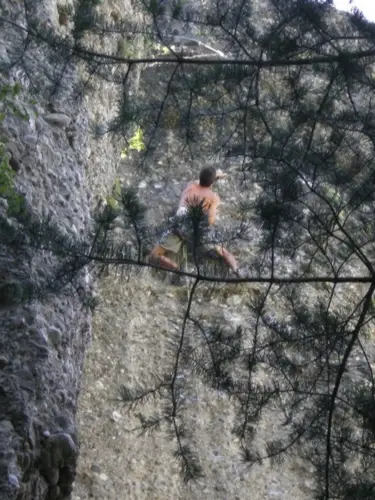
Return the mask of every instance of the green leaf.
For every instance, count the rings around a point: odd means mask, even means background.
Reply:
[[[135,134],[133,135],[129,141],[129,149],[132,150],[140,151],[145,149],[145,145],[143,139],[143,132],[141,128],[137,127]]]
[[[121,195],[121,184],[119,178],[116,178],[114,182],[113,189],[113,195],[117,198],[119,198]]]
[[[13,94],[14,96],[18,95],[21,90],[21,88],[22,88],[20,83],[18,82],[14,85],[13,90]]]
[[[107,205],[113,210],[116,210],[118,207],[118,201],[112,196],[110,196],[106,198]]]

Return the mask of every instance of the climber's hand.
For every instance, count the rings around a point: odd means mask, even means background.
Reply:
[[[216,172],[216,180],[219,180],[224,178],[227,177],[227,174],[225,173],[220,169],[219,168]]]

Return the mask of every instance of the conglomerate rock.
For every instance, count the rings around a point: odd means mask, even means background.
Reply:
[[[0,242],[0,489],[0,498],[5,499],[56,499],[69,497],[74,479],[79,447],[75,417],[85,350],[91,338],[91,313],[75,292],[68,287],[63,293],[51,294],[23,303],[25,283],[42,284],[49,279],[56,263],[49,253],[30,248],[14,254]],[[73,105],[70,98],[77,76],[74,68],[67,68],[60,91],[52,95],[46,75],[53,67],[42,47],[34,47],[25,56],[24,66],[12,65],[15,59],[17,44],[26,35],[16,28],[7,27],[0,36],[2,73],[1,85],[13,85],[21,83],[21,92],[14,98],[16,106],[28,115],[23,119],[10,111],[0,125],[2,139],[9,154],[10,165],[17,174],[15,182],[18,191],[24,195],[27,207],[35,214],[48,218],[65,237],[79,237],[89,233],[91,225],[90,214],[91,195],[85,177],[88,124],[87,113],[82,103]],[[1,11],[21,26],[25,23],[24,5],[1,1]],[[83,293],[89,296],[92,292],[92,277],[83,271],[77,278]],[[55,2],[39,2],[40,21],[56,8]],[[23,227],[9,217],[9,226],[21,231]],[[7,203],[2,199],[1,214],[7,218]]]

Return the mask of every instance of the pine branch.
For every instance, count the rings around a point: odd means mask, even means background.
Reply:
[[[118,390],[120,400],[128,407],[129,411],[134,409],[140,404],[144,404],[150,400],[154,400],[158,397],[162,397],[162,390],[169,387],[170,383],[170,378],[171,377],[167,376],[161,379],[155,376],[157,383],[151,388],[143,389],[139,387],[132,389],[124,385],[121,385]]]
[[[370,306],[373,293],[375,289],[375,284],[372,284],[366,294],[361,314],[345,352],[338,371],[331,397],[330,406],[328,417],[326,445],[325,480],[325,499],[329,500],[330,496],[330,480],[329,476],[330,472],[331,454],[331,438],[333,422],[333,416],[335,408],[336,399],[341,383],[342,378],[350,355],[355,343],[357,342],[359,333],[366,316],[366,314]]]

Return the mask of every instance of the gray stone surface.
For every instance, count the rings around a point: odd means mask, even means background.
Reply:
[[[91,339],[91,315],[73,291],[25,304],[11,303],[0,306],[0,498],[26,500],[31,499],[120,500],[129,498],[143,500],[171,500],[268,498],[309,500],[312,496],[311,470],[293,458],[282,466],[247,469],[241,462],[231,431],[235,408],[198,382],[189,396],[192,404],[187,414],[189,429],[193,429],[193,443],[201,456],[206,478],[190,488],[184,486],[172,457],[175,446],[162,435],[140,438],[132,431],[139,423],[114,400],[119,383],[150,382],[151,373],[162,373],[169,360],[168,347],[181,323],[186,301],[186,287],[176,287],[147,273],[126,276],[109,275],[101,284],[101,303],[94,324],[95,341],[88,355],[78,417],[80,441],[75,418],[86,347]],[[12,117],[2,126],[12,167],[17,173],[17,186],[25,195],[28,205],[41,215],[52,217],[63,234],[74,237],[86,234],[90,227],[90,206],[93,200],[107,195],[117,175],[125,185],[138,186],[142,202],[149,204],[149,223],[160,221],[175,208],[182,188],[199,170],[199,166],[175,149],[169,135],[165,134],[163,151],[147,173],[134,169],[131,155],[121,161],[120,151],[124,144],[105,135],[97,142],[88,137],[89,123],[104,123],[114,117],[116,88],[107,82],[94,82],[91,96],[72,102],[72,91],[79,78],[77,69],[67,65],[61,87],[53,95],[39,63],[50,65],[51,61],[38,47],[27,59],[27,69],[17,66],[4,75],[4,82],[21,81],[24,89],[19,98],[31,116],[27,122]],[[220,319],[228,325],[237,326],[250,320],[246,302],[257,290],[247,286],[210,292],[203,287],[195,306],[198,311]],[[0,286],[11,283],[17,293],[20,277],[28,273],[36,280],[46,279],[55,262],[47,255],[30,252],[25,259],[5,259],[0,252]],[[227,164],[229,178],[216,187],[223,199],[219,223],[223,229],[234,220],[241,195],[235,190],[239,180],[239,166]],[[37,5],[34,15],[64,36],[68,34],[69,24],[60,27],[57,0],[42,0]],[[21,35],[17,32],[0,35],[0,63],[7,65],[14,60],[14,47]],[[131,2],[126,0],[108,1],[102,7],[108,21],[131,11]],[[23,26],[25,21],[22,3],[0,0],[0,6]],[[232,248],[244,262],[250,261],[255,250],[257,233],[254,227],[252,244]],[[263,437],[275,432],[278,418],[267,414],[260,430]],[[81,275],[81,285],[87,294],[93,294],[91,275]],[[113,49],[114,40],[98,41],[99,50]],[[29,103],[36,85],[39,91],[34,105]],[[6,211],[8,203],[0,198],[0,210]],[[79,448],[78,475],[71,494],[76,472]],[[72,1],[60,1],[61,5],[73,5]],[[175,179],[170,183],[170,171],[174,171]],[[155,72],[152,68],[149,78],[155,80]]]
[[[22,294],[24,280],[29,279],[42,284],[54,271],[56,263],[48,253],[30,249],[21,255],[10,254],[0,241],[0,286],[2,297],[0,308],[0,499],[66,499],[70,494],[75,475],[78,453],[78,441],[75,417],[85,350],[91,338],[91,314],[74,291],[68,288],[61,293],[22,303],[18,299]],[[34,212],[55,222],[60,232],[67,235],[81,236],[91,231],[90,202],[92,198],[85,175],[88,128],[88,115],[83,103],[72,104],[70,97],[78,75],[71,67],[64,76],[61,91],[51,96],[48,80],[42,73],[52,70],[51,62],[40,47],[33,48],[25,59],[31,72],[30,79],[23,66],[15,66],[1,74],[1,84],[13,84],[21,81],[22,89],[16,100],[16,105],[28,112],[29,118],[25,120],[10,114],[0,126],[12,168],[16,173],[16,187],[25,197],[28,205]],[[6,64],[14,60],[14,49],[20,33],[9,30],[1,33],[0,63]],[[23,4],[1,1],[1,10],[22,24],[24,20]],[[39,17],[53,24],[56,1],[39,2]],[[91,294],[92,280],[88,274],[77,277],[85,293]],[[6,214],[7,204],[3,199],[0,208],[2,215]]]
[[[50,124],[55,125],[62,128],[66,128],[70,123],[71,122],[71,118],[67,115],[63,113],[52,113],[43,116],[43,119]]]

